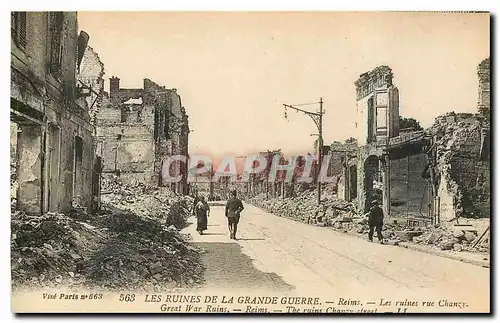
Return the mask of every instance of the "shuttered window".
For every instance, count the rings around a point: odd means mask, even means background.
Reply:
[[[62,55],[62,43],[63,23],[64,17],[62,12],[50,12],[49,17],[50,43],[50,62],[49,68],[51,73],[56,75],[61,73],[62,61],[61,63]]]
[[[22,49],[25,49],[27,44],[27,30],[26,32],[27,24],[27,12],[11,12],[11,29],[12,37],[16,45]]]

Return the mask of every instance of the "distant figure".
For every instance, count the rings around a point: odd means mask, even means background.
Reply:
[[[197,190],[195,193],[193,204],[192,214],[195,216],[196,216],[196,207],[199,201],[199,196]]]
[[[199,202],[197,203],[195,207],[195,211],[197,219],[197,231],[201,236],[203,233],[203,231],[207,230],[208,217],[210,212],[210,209],[208,204],[205,200],[204,196],[200,196],[199,198]]]
[[[365,215],[368,216],[369,231],[368,237],[370,241],[373,241],[374,228],[376,230],[378,239],[381,244],[383,244],[382,228],[383,224],[383,220],[384,216],[383,211],[378,205],[378,201],[374,200],[370,209],[369,213]]]
[[[225,214],[228,220],[228,226],[230,234],[230,238],[236,240],[237,226],[239,222],[241,212],[244,208],[241,200],[236,197],[236,190],[232,190],[231,195],[232,195],[226,204],[225,210]]]

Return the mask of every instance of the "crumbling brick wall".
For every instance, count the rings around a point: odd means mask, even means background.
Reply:
[[[162,162],[167,155],[174,154],[181,154],[187,156],[187,116],[181,104],[180,97],[175,90],[171,90],[159,85],[148,79],[144,79],[144,89],[121,89],[119,84],[120,79],[113,76],[110,80],[110,93],[109,100],[104,100],[104,104],[98,116],[98,135],[103,156],[104,173],[119,173],[123,180],[127,180],[158,184],[161,174]]]
[[[489,147],[485,146],[489,139],[484,137],[489,133],[483,129],[489,129],[489,123],[481,114],[460,114],[452,112],[436,118],[435,123],[428,131],[433,136],[436,150],[437,168],[439,175],[439,193],[441,200],[441,220],[453,219],[457,216],[470,217],[490,217],[490,160]]]

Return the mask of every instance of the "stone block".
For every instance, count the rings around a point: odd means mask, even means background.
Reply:
[[[454,244],[455,244],[453,240],[449,239],[446,239],[442,241],[441,242],[439,245],[440,249],[443,250],[450,250],[454,248]]]

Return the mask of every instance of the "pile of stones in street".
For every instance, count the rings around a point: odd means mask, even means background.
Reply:
[[[266,194],[260,194],[250,199],[250,203],[278,216],[288,217],[298,221],[314,225],[331,227],[338,231],[366,238],[369,231],[368,218],[356,211],[355,202],[348,202],[332,197],[323,197],[321,205],[317,206],[316,192],[306,191],[293,198],[283,198],[279,197],[266,199]],[[387,244],[398,245],[402,242],[431,246],[440,250],[471,251],[488,253],[490,246],[488,238],[482,239],[477,245],[478,233],[474,228],[457,229],[451,225],[435,226],[428,228],[415,228],[408,226],[404,223],[393,222],[384,224],[382,234]]]
[[[179,232],[179,228],[183,227],[192,203],[190,199],[176,197],[170,192],[164,195],[165,190],[139,189],[135,194],[132,188],[123,186],[122,190],[127,193],[120,197],[117,187],[111,202],[104,202],[101,211],[97,214],[89,214],[79,209],[67,214],[49,213],[36,217],[19,211],[12,212],[11,237],[11,254],[12,284],[14,289],[66,286],[118,290],[157,291],[193,287],[202,283],[204,267],[201,261],[201,250],[187,242],[190,237]],[[158,201],[151,205],[147,206],[148,201]],[[147,199],[144,195],[150,195],[152,199]]]
[[[106,235],[106,230],[97,228],[83,221],[79,221],[63,214],[57,213],[49,213],[39,216],[28,215],[20,211],[13,211],[11,215],[11,264],[12,284],[13,288],[31,286],[54,287],[64,282],[73,284],[81,282],[85,259],[85,253],[92,252],[102,241]]]
[[[477,230],[470,228],[458,228],[451,225],[435,226],[424,228],[413,228],[401,223],[384,223],[382,234],[386,243],[393,245],[398,245],[403,242],[429,246],[442,250],[467,251],[471,251],[485,253],[489,253],[489,238],[482,239],[477,245],[475,243],[478,238]],[[366,237],[369,231],[367,218],[357,217],[351,219],[344,217],[334,225],[334,228],[346,232]]]
[[[266,194],[259,194],[248,200],[250,203],[278,216],[289,217],[301,222],[318,226],[333,226],[340,218],[347,217],[352,217],[356,212],[355,204],[350,202],[345,201],[332,196],[323,196],[321,205],[317,206],[316,192],[312,191],[305,191],[300,193],[295,198],[285,198],[279,197],[266,199]]]

